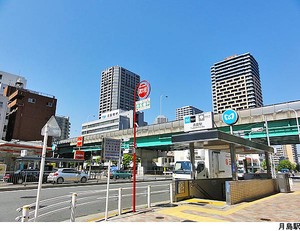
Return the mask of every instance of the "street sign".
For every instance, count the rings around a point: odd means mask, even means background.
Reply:
[[[236,111],[231,109],[226,110],[222,115],[222,118],[223,122],[227,124],[228,125],[232,125],[236,123],[238,119],[238,115]]]
[[[103,137],[102,147],[103,155],[105,160],[119,160],[119,158],[121,154],[121,141],[120,139],[104,138]]]
[[[213,128],[214,123],[213,122],[213,116],[212,112],[207,112],[203,113],[194,115],[189,115],[184,117],[184,132],[194,131],[199,130],[209,129]]]
[[[141,81],[138,87],[138,94],[139,98],[145,99],[146,98],[149,96],[151,89],[149,82],[148,82],[144,80],[145,81]]]
[[[136,101],[136,111],[140,111],[145,110],[150,108],[150,98],[148,98],[138,101]]]
[[[44,136],[45,136],[46,125],[47,127],[48,125],[48,136],[56,137],[60,137],[61,135],[61,130],[55,118],[55,116],[52,116],[44,126],[41,131],[41,135]]]
[[[83,145],[84,137],[80,136],[82,137],[77,137],[77,141],[76,146],[78,147],[82,147]]]

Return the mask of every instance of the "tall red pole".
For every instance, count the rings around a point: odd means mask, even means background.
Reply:
[[[134,122],[133,126],[134,130],[133,150],[134,151],[133,154],[133,191],[132,200],[133,212],[136,212],[136,146],[137,148],[136,141],[136,95],[137,89],[139,85],[138,83],[137,85],[134,92]]]

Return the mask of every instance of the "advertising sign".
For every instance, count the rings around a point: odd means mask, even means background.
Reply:
[[[75,150],[74,157],[74,159],[79,160],[84,160],[84,151],[80,150]]]
[[[213,128],[214,123],[213,122],[213,116],[212,112],[207,112],[203,113],[194,115],[189,115],[184,117],[184,132],[187,132],[199,130],[204,130]]]

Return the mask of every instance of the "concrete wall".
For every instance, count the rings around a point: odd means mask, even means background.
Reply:
[[[265,197],[279,192],[278,187],[278,185],[275,179],[264,179],[260,180],[252,179],[254,180],[232,181],[227,181],[226,184],[226,203],[229,204],[236,204],[242,202],[248,201]]]

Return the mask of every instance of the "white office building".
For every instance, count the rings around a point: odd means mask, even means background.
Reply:
[[[81,130],[82,135],[98,134],[107,132],[133,128],[133,119],[134,121],[133,114],[133,110],[127,111],[123,111],[125,110],[117,109],[119,110],[115,110],[104,113],[103,112],[100,118],[100,119],[88,122],[82,124],[82,132]],[[144,118],[144,114],[139,112],[137,114],[137,123],[140,127],[141,126],[145,125]]]

